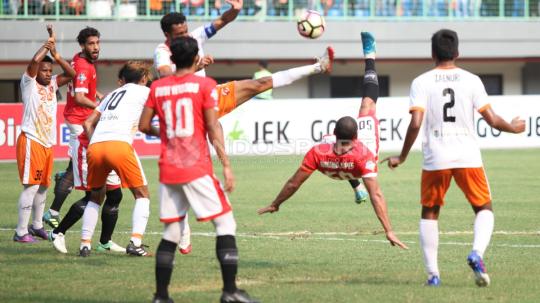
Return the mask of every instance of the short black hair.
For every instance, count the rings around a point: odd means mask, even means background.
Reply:
[[[45,56],[42,60],[41,62],[49,63],[53,64],[53,59],[47,55],[45,55]]]
[[[435,57],[438,61],[447,61],[454,60],[459,55],[458,48],[458,43],[459,45],[458,37],[456,32],[448,29],[442,29],[433,34],[431,41],[432,41],[432,52]]]
[[[81,45],[85,44],[88,38],[94,36],[100,37],[100,33],[97,29],[90,27],[86,27],[80,31],[77,37],[77,42],[78,40],[79,45]]]
[[[171,30],[173,25],[185,23],[186,22],[186,18],[182,13],[174,12],[173,13],[169,13],[163,16],[160,22],[161,28],[164,33],[170,33]]]
[[[186,68],[192,66],[197,55],[199,51],[198,44],[194,38],[190,37],[181,37],[175,39],[171,42],[170,49],[172,54],[171,57],[171,61],[175,64],[178,69]]]
[[[266,69],[268,66],[268,61],[264,60],[260,60],[258,63],[258,65]]]
[[[337,121],[334,131],[334,135],[336,136],[337,141],[349,141],[357,138],[357,133],[358,127],[355,119],[349,116],[344,116]]]
[[[150,68],[145,62],[141,61],[129,61],[121,67],[118,74],[118,78],[123,80],[126,83],[134,83],[136,84],[140,82],[143,77],[150,78]]]

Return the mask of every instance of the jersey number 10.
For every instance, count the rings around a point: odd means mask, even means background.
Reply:
[[[175,111],[174,116],[172,110],[172,102],[168,100],[163,102],[162,107],[165,115],[166,133],[169,139],[176,137],[191,137],[194,132],[194,127],[193,106],[191,98],[183,98],[176,101],[175,106]],[[173,120],[175,121],[174,126],[173,124]]]

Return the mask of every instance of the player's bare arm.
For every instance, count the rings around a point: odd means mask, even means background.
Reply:
[[[269,206],[259,209],[258,212],[259,215],[266,213],[271,213],[279,211],[280,205],[290,198],[301,186],[311,175],[311,173],[299,168],[296,172],[285,184],[278,195],[275,199]]]
[[[51,46],[49,50],[51,55],[54,59],[61,67],[64,73],[57,76],[57,83],[58,87],[65,85],[71,81],[76,75],[76,72],[70,64],[65,60],[61,56],[56,49],[56,37],[52,25],[47,25],[47,30],[49,34],[49,41],[52,42]]]
[[[95,109],[85,121],[83,124],[83,128],[89,140],[91,139],[94,132],[96,126],[101,116],[100,112],[96,110]]]
[[[521,133],[525,131],[525,120],[521,119],[518,117],[513,118],[511,122],[509,123],[495,113],[491,107],[488,108],[482,111],[481,114],[482,116],[490,126],[500,131],[512,133]]]
[[[141,115],[139,122],[139,131],[140,131],[148,135],[159,137],[159,129],[152,125],[152,120],[155,115],[154,109],[149,107],[145,106]]]
[[[393,156],[387,157],[380,162],[381,163],[388,161],[389,168],[393,169],[405,162],[412,147],[417,137],[419,132],[422,125],[423,117],[424,113],[420,110],[415,110],[411,112],[411,120],[408,127],[404,143],[402,149],[400,156]]]
[[[388,215],[387,207],[386,202],[379,185],[376,177],[371,177],[369,178],[363,178],[364,184],[369,193],[372,205],[377,216],[382,225],[385,232],[386,237],[392,246],[397,246],[403,249],[408,249],[408,247],[400,241],[394,233]]]
[[[39,69],[39,65],[41,61],[42,61],[49,51],[53,44],[54,43],[50,41],[46,41],[39,49],[35,54],[28,65],[26,71],[29,77],[33,78],[36,77]]]
[[[228,24],[229,23],[235,20],[243,6],[243,0],[226,0],[226,2],[230,4],[231,8],[222,14],[222,15],[212,22],[212,24],[216,31],[218,31]]]
[[[204,118],[205,124],[210,142],[212,144],[223,167],[223,173],[225,185],[224,187],[226,192],[231,192],[234,190],[235,182],[234,177],[230,163],[229,159],[225,151],[223,132],[221,125],[217,119],[217,114],[215,108],[204,109]]]
[[[74,100],[77,105],[93,109],[95,109],[97,105],[91,100],[90,99],[86,97],[84,92],[75,92],[75,96]]]

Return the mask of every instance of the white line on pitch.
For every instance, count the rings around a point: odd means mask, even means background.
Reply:
[[[290,241],[291,237],[297,240],[311,240],[334,241],[365,242],[363,243],[388,243],[388,240],[378,239],[339,238],[335,236],[347,236],[370,235],[374,234],[344,233],[339,233],[335,232],[327,233],[313,233],[305,231],[300,232],[263,233],[238,233],[236,236],[240,238],[267,239],[281,240],[286,239]],[[490,246],[498,247],[521,248],[540,248],[540,245],[532,244],[519,244],[495,243]],[[539,235],[539,232],[513,232],[501,231],[494,234],[513,235],[516,233],[523,235]],[[439,245],[470,246],[471,242],[440,242]],[[215,237],[215,233],[211,232],[192,232],[192,236]],[[467,234],[471,232],[449,232],[448,235],[456,235]],[[147,235],[160,235],[163,233],[161,232],[150,231],[145,233]],[[14,229],[0,228],[0,232],[13,232]],[[128,231],[117,231],[116,234],[132,234]],[[402,241],[409,244],[415,244],[418,242],[412,241]],[[70,233],[77,233],[80,231],[67,231]],[[101,231],[96,230],[96,234]],[[412,232],[409,234],[418,234]],[[335,237],[324,237],[326,236],[333,236]]]

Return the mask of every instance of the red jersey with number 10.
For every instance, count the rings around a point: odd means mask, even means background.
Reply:
[[[152,83],[150,94],[145,106],[152,108],[159,118],[160,128],[161,149],[159,162],[160,172],[160,182],[166,184],[173,184],[186,183],[206,175],[213,175],[213,169],[207,139],[207,131],[204,119],[204,109],[214,108],[217,112],[217,102],[216,83],[213,79],[189,74],[180,77],[171,76],[157,80]]]
[[[376,177],[378,171],[376,158],[367,147],[356,139],[353,144],[353,148],[344,154],[339,155],[334,152],[334,143],[324,143],[316,145],[310,149],[304,158],[301,167],[302,170],[311,173],[317,169],[322,173],[333,179],[344,180],[372,177]]]
[[[82,124],[93,111],[93,109],[75,104],[75,93],[80,92],[84,93],[87,98],[96,103],[97,77],[96,70],[94,64],[81,56],[80,52],[73,57],[71,64],[76,73],[75,78],[68,84],[67,103],[64,110],[64,116],[67,121],[72,124]]]

